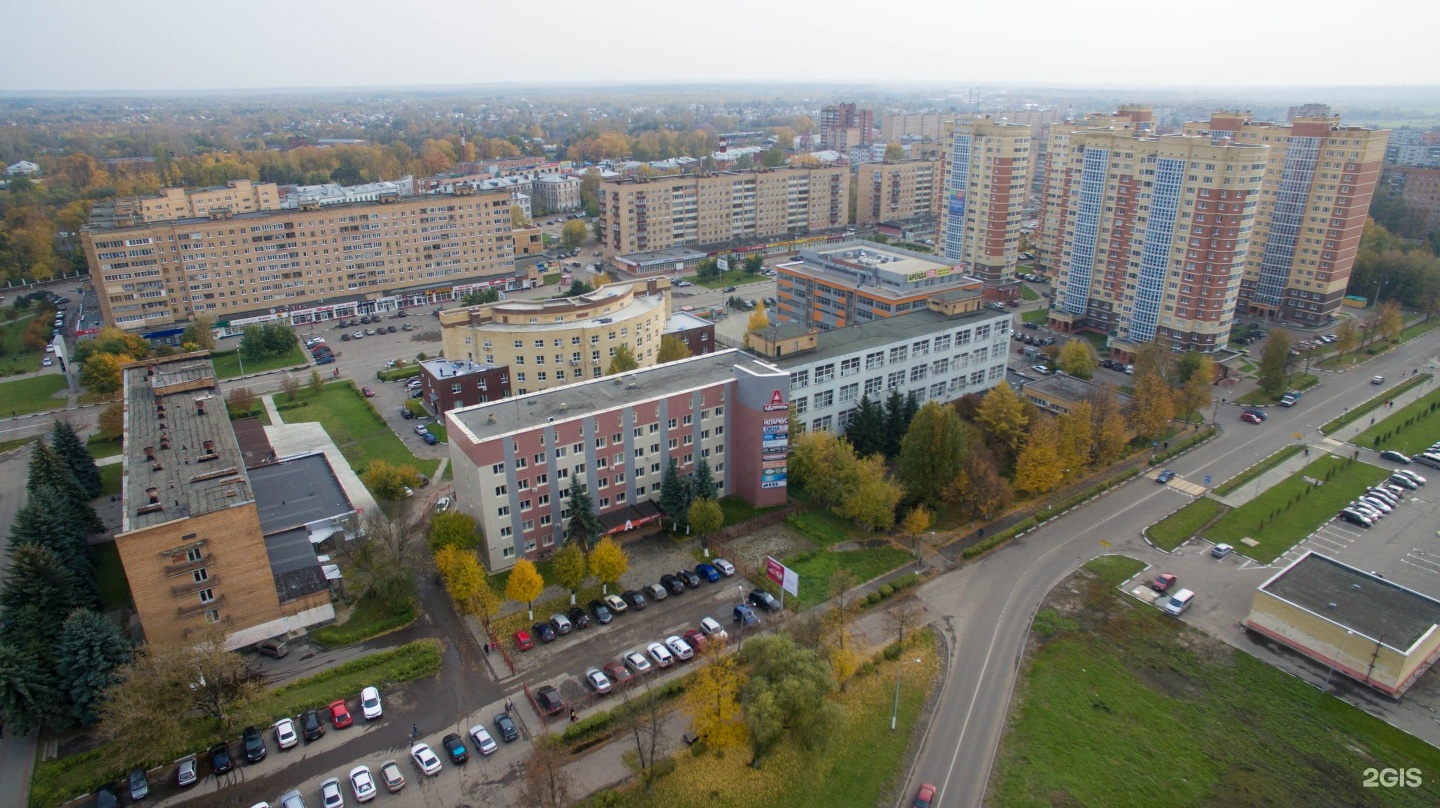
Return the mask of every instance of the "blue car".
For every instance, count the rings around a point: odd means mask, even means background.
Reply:
[[[1157,483],[1166,484],[1177,475],[1173,470],[1167,469],[1159,473],[1156,478]]]
[[[719,572],[711,565],[707,563],[701,563],[695,567],[695,573],[711,583],[717,582],[721,577]]]
[[[422,440],[428,445],[435,445],[439,442],[435,435],[427,431],[421,435]]]

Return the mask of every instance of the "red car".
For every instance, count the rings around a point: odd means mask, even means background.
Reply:
[[[361,390],[365,397],[374,397],[376,394],[372,387],[366,386],[361,388]]]
[[[927,783],[920,786],[916,796],[912,804],[912,808],[930,808],[936,792],[936,788],[932,785]]]
[[[1164,593],[1173,587],[1177,580],[1176,575],[1168,573],[1161,573],[1154,581],[1151,586],[1153,590],[1159,593]]]
[[[328,708],[332,718],[332,723],[336,729],[340,729],[348,727],[352,724],[352,718],[347,708],[345,700],[341,699],[331,703]]]
[[[1248,412],[1243,412],[1240,417],[1242,421],[1254,424],[1261,424],[1263,420],[1254,413]]]
[[[528,631],[520,630],[515,632],[514,637],[517,647],[522,651],[531,650],[534,646],[534,642]]]
[[[708,638],[703,633],[696,629],[690,629],[685,632],[683,636],[686,642],[694,649],[698,654]]]

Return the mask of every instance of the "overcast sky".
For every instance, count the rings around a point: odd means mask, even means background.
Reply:
[[[1430,0],[1209,0],[1195,3],[1158,0],[824,0],[731,0],[713,3],[655,0],[508,0],[251,0],[221,3],[204,0],[19,0],[4,5],[0,90],[44,91],[214,89],[525,83],[728,81],[949,82],[1206,86],[1223,85],[1408,85],[1440,83],[1440,13]]]

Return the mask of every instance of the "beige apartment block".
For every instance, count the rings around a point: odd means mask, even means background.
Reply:
[[[1067,189],[1050,325],[1061,331],[1086,330],[1108,335],[1112,354],[1123,357],[1133,354],[1139,345],[1154,341],[1170,350],[1211,352],[1227,344],[1247,256],[1254,250],[1252,233],[1268,154],[1263,146],[1213,142],[1208,138],[1181,134],[1137,139],[1129,129],[1098,129],[1071,133],[1066,164],[1051,169],[1069,176],[1052,178],[1051,187]]]
[[[411,197],[385,196],[380,201],[245,212],[211,207],[208,215],[150,222],[133,217],[92,220],[82,231],[82,240],[106,323],[127,329],[153,331],[180,325],[203,313],[220,323],[271,318],[303,310],[309,319],[328,319],[335,312],[373,306],[376,299],[391,298],[394,305],[426,303],[440,290],[447,301],[457,286],[505,285],[514,280],[509,191],[475,192],[461,185],[452,193]]]
[[[1208,122],[1186,123],[1184,132],[1209,138],[1214,142],[1269,147],[1254,228],[1253,241],[1240,291],[1240,307],[1252,315],[1307,325],[1323,325],[1333,318],[1345,296],[1372,197],[1381,172],[1390,131],[1342,125],[1339,116],[1297,117],[1289,123],[1255,122],[1249,113],[1214,113]],[[1373,290],[1355,290],[1355,294],[1373,294]]]
[[[857,197],[856,224],[863,224],[891,220],[902,220],[932,215],[938,203],[938,195],[941,187],[939,162],[931,160],[908,160],[899,162],[867,163],[860,164],[857,169]]]
[[[536,301],[510,301],[441,311],[440,322],[445,357],[455,362],[464,360],[509,368],[511,389],[516,396],[604,376],[620,345],[628,345],[641,368],[656,364],[661,337],[668,314],[667,278],[637,282],[610,284],[585,295]]]
[[[185,218],[208,217],[213,209],[236,214],[278,209],[282,200],[275,183],[255,183],[244,179],[231,181],[223,186],[200,188],[171,187],[162,189],[155,195],[118,197],[105,206],[98,207],[97,211],[102,217],[142,222],[154,222]]]
[[[794,166],[779,168],[678,175],[656,178],[630,178],[605,180],[600,187],[602,242],[607,256],[659,250],[675,246],[723,244],[845,226],[848,219],[849,170],[847,166]]]
[[[943,135],[942,167],[944,183],[936,212],[941,225],[945,258],[965,263],[968,274],[993,283],[1013,278],[1019,251],[1019,233],[1029,186],[1032,128],[983,117],[947,123]]]

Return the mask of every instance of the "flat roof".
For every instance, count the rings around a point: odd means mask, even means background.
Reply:
[[[621,308],[602,315],[597,310],[594,316],[557,322],[544,322],[544,316],[573,313],[568,308],[544,307],[538,304],[551,301],[520,301],[495,304],[494,313],[524,316],[533,314],[542,321],[534,323],[506,323],[496,319],[473,326],[489,332],[546,332],[554,330],[569,330],[584,325],[598,325],[603,322],[632,320],[665,305],[666,294],[662,291],[651,294],[636,293],[632,299]],[[615,290],[604,296],[615,297],[630,293],[629,284],[618,284],[602,288]],[[594,304],[598,298],[591,298],[583,302],[587,304]],[[472,327],[467,323],[462,323],[460,327]]]
[[[446,378],[462,376],[494,370],[501,366],[466,360],[433,359],[420,362],[423,371],[435,378]]]
[[[122,533],[147,528],[174,520],[209,513],[251,501],[253,497],[244,463],[208,353],[199,352],[127,365],[123,370],[125,417],[123,507]],[[153,488],[155,503],[150,502]]]
[[[1023,390],[1038,390],[1052,395],[1057,398],[1069,401],[1079,402],[1096,393],[1107,393],[1112,395],[1123,410],[1132,403],[1131,397],[1101,385],[1063,373],[1056,373],[1025,383]]]
[[[355,511],[324,455],[318,453],[256,467],[248,470],[257,505],[262,532],[267,535],[343,515]]]
[[[816,250],[801,250],[799,260],[777,265],[780,271],[810,278],[844,289],[862,290],[869,294],[894,300],[939,294],[943,291],[980,285],[981,281],[965,274],[963,262],[943,262],[920,254],[871,242],[848,241],[839,246]]]
[[[707,253],[701,250],[689,247],[671,247],[657,250],[633,253],[616,257],[616,260],[639,266],[649,266],[662,263],[683,261],[706,257]]]
[[[733,348],[612,376],[578,382],[563,386],[449,411],[448,415],[479,440],[486,440],[547,423],[551,418],[556,422],[567,421],[731,380],[736,366],[752,365],[757,372],[774,373],[752,355]]]
[[[1261,585],[1262,591],[1372,640],[1404,652],[1440,622],[1440,601],[1311,551]]]
[[[309,539],[309,533],[302,527],[264,536],[266,551],[278,598],[283,603],[327,589],[329,585],[314,548]]]
[[[662,329],[662,334],[668,334],[702,328],[713,325],[712,321],[682,311],[673,313],[667,318]]]
[[[817,350],[793,354],[773,360],[781,368],[800,367],[822,359],[846,355],[856,352],[922,337],[946,328],[998,320],[1009,320],[1009,312],[998,312],[982,308],[976,311],[953,316],[949,316],[927,309],[817,333]]]

